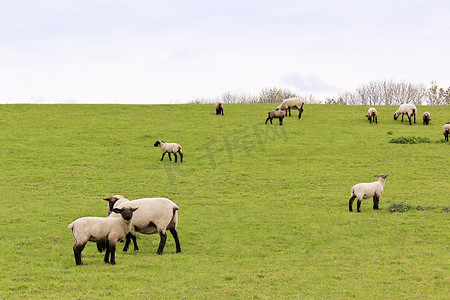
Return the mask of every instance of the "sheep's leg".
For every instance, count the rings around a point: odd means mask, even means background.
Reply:
[[[175,164],[177,161],[177,154],[175,153],[173,153],[175,157]]]
[[[169,229],[171,233],[174,238],[176,245],[176,253],[182,252],[181,251],[180,243],[179,241],[178,234],[175,228],[171,228]]]
[[[408,114],[409,124],[412,125],[411,122],[411,115],[410,117]]]
[[[265,122],[266,125],[267,123],[270,118],[271,117],[268,117]]]
[[[164,151],[163,153],[160,161],[163,161],[163,159],[166,153]]]
[[[81,253],[84,248],[86,244],[82,244],[78,245],[76,243],[73,247],[74,254],[76,265],[83,265],[81,258]]]
[[[359,212],[361,212],[360,209],[361,203],[362,201],[358,199],[357,204],[357,212],[361,213]]]
[[[134,249],[135,251],[139,250],[136,240],[136,236],[130,232],[126,235],[126,240],[125,245],[123,249],[123,251],[127,252],[132,239],[134,245]]]
[[[183,155],[180,149],[178,152],[180,155],[180,163],[182,163],[183,159]]]
[[[303,109],[301,108],[299,109],[297,110],[299,110],[299,114],[298,119],[302,118],[301,117],[301,113],[302,115]]]
[[[283,118],[279,118],[279,122],[281,126],[282,124]]]
[[[115,242],[111,242],[109,243],[110,245],[110,250],[111,256],[110,263],[111,265],[115,265],[116,264],[115,260],[116,244]]]
[[[291,116],[291,111],[290,107],[288,108],[289,116]]]
[[[105,263],[109,263],[109,259],[110,249],[109,242],[106,242],[106,249],[105,253],[104,260]]]
[[[172,161],[171,157],[171,153],[169,152],[168,151],[169,160]]]
[[[377,125],[377,116],[375,116],[375,122]]]
[[[271,125],[273,125],[273,121],[272,123],[273,118],[271,118],[270,121]]]
[[[373,197],[373,208],[374,210],[378,209],[378,198],[375,194]]]
[[[103,242],[97,242],[97,249],[101,254],[105,249],[105,243]]]
[[[166,241],[167,237],[167,235],[164,231],[164,234],[161,230],[161,232],[159,232],[160,236],[160,243],[158,249],[157,254],[161,255],[165,246]]]
[[[402,118],[401,122],[403,122],[404,113],[403,115],[402,113]]]
[[[353,202],[356,197],[355,195],[351,197],[349,201],[349,211],[352,212],[353,210],[352,211],[352,206]]]

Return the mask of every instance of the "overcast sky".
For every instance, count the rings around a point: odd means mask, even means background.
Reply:
[[[215,98],[226,92],[258,94],[262,88],[276,87],[289,89],[301,95],[313,95],[320,101],[374,80],[389,80],[428,84],[433,80],[446,89],[450,84],[450,1],[446,0],[374,0],[361,1],[339,0],[288,1],[284,0],[257,1],[235,0],[219,1],[77,0],[0,0],[0,103],[184,103],[199,98]]]

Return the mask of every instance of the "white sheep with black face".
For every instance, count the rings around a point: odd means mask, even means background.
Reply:
[[[157,140],[154,145],[154,147],[158,147],[159,146],[163,152],[162,156],[160,161],[162,161],[166,153],[168,153],[169,159],[171,162],[171,153],[173,153],[175,157],[175,164],[177,161],[177,153],[181,154],[180,155],[180,161],[182,164],[183,160],[183,156],[182,149],[180,145],[176,143],[165,143],[165,142],[161,140]]]
[[[73,248],[76,265],[82,265],[81,253],[88,241],[106,243],[106,253],[104,258],[104,262],[107,263],[115,264],[115,252],[117,242],[123,239],[129,232],[132,226],[132,222],[133,212],[137,210],[137,207],[124,207],[120,208],[114,208],[112,211],[120,216],[116,218],[84,217],[79,218],[70,224],[68,227],[72,232],[75,242]],[[111,258],[109,261],[109,256],[111,253]]]
[[[290,98],[282,101],[282,103],[275,109],[278,110],[286,110],[289,114],[290,117],[291,115],[291,113],[290,108],[299,110],[299,114],[298,119],[300,119],[303,111],[304,100],[300,98]]]
[[[167,238],[166,230],[169,230],[174,238],[176,246],[176,253],[181,252],[180,244],[177,231],[176,229],[178,224],[178,211],[179,207],[172,201],[166,198],[145,198],[133,200],[131,201],[120,195],[116,195],[109,198],[104,198],[104,200],[108,201],[108,212],[110,218],[117,218],[121,216],[114,212],[113,209],[125,207],[139,207],[139,209],[134,215],[132,221],[132,227],[130,231],[127,235],[125,245],[122,251],[127,251],[132,239],[134,244],[134,250],[139,250],[136,240],[136,232],[144,234],[151,234],[158,233],[160,236],[160,243],[158,249],[157,254],[162,254]],[[103,245],[98,244],[98,248],[101,253]]]
[[[370,122],[371,124],[373,120],[377,125],[377,110],[373,107],[372,107],[368,109],[368,114],[366,116]]]
[[[397,119],[401,114],[402,116],[402,120],[401,120],[403,123],[403,116],[406,115],[408,116],[410,125],[411,125],[411,117],[414,116],[414,123],[416,123],[416,116],[418,112],[416,106],[413,104],[407,103],[409,104],[404,104],[400,105],[398,109],[394,114],[394,120],[398,120]]]
[[[349,211],[352,212],[352,205],[355,198],[359,199],[358,200],[357,205],[357,212],[361,212],[360,208],[362,200],[368,198],[373,197],[373,203],[374,201],[373,209],[378,211],[379,207],[379,199],[384,190],[384,186],[386,181],[387,174],[382,174],[373,176],[378,178],[378,181],[373,182],[369,183],[361,183],[354,185],[351,189],[351,197],[349,201]]]
[[[450,122],[448,123],[446,123],[443,127],[443,134],[445,138],[446,141],[449,141],[450,129]]]

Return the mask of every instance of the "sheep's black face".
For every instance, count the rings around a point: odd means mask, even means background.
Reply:
[[[158,147],[160,143],[159,139],[158,141],[155,142],[154,147]]]
[[[128,208],[119,209],[117,208],[113,209],[113,212],[118,213],[120,213],[123,219],[128,221],[129,219],[130,221],[133,215],[133,212],[139,208],[132,208],[126,207]]]
[[[394,112],[394,120],[397,120],[398,116],[398,114],[397,116]]]

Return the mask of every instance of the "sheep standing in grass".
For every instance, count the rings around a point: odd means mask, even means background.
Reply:
[[[291,116],[291,112],[290,109],[296,109],[300,112],[299,113],[298,119],[300,119],[303,111],[304,100],[300,98],[290,98],[282,101],[282,103],[275,109],[278,110],[286,110],[289,114],[289,116]]]
[[[151,234],[158,233],[160,236],[160,241],[157,254],[162,254],[167,238],[166,230],[168,229],[174,238],[176,246],[176,253],[182,252],[176,228],[178,223],[178,206],[170,200],[165,198],[146,198],[129,201],[129,200],[120,195],[117,195],[112,197],[103,199],[108,201],[108,214],[110,214],[110,218],[115,218],[119,217],[117,214],[113,213],[114,209],[126,206],[133,207],[139,207],[139,209],[134,215],[132,221],[132,227],[130,231],[127,235],[125,245],[122,251],[127,251],[129,247],[131,240],[133,240],[134,250],[139,250],[136,240],[136,231],[145,234]],[[103,247],[102,245],[98,245],[99,252],[101,252]]]
[[[368,109],[368,114],[366,116],[370,122],[371,124],[373,120],[376,124],[377,122],[377,110],[373,107],[372,107]]]
[[[82,265],[81,253],[88,241],[97,242],[102,242],[106,243],[106,251],[104,259],[105,263],[115,264],[115,252],[117,242],[123,239],[129,232],[132,226],[131,220],[133,216],[133,212],[139,208],[124,207],[122,208],[115,208],[111,211],[118,214],[118,218],[85,217],[80,218],[71,223],[67,228],[72,230],[72,234],[75,240],[73,248],[76,265]],[[109,255],[111,255],[111,259],[109,261]]]
[[[220,115],[220,114],[224,115],[223,108],[223,104],[221,102],[217,102],[215,105],[216,113],[216,115]]]
[[[401,113],[402,117],[402,120],[401,120],[403,123],[403,116],[406,115],[408,116],[410,125],[411,125],[411,117],[414,116],[414,123],[416,123],[416,115],[418,111],[417,110],[416,106],[413,104],[403,104],[401,105],[400,105],[398,110],[394,113],[394,120],[398,120],[397,119]]]
[[[430,114],[427,110],[425,113],[424,111],[423,118],[423,125],[429,125],[430,118]]]
[[[450,127],[450,122],[448,123],[446,123],[443,127],[443,134],[445,138],[446,141],[449,141]]]
[[[358,198],[357,205],[357,212],[361,212],[360,208],[362,200],[368,198],[373,197],[373,209],[379,210],[379,199],[383,191],[386,180],[387,174],[373,175],[378,178],[378,181],[369,183],[360,183],[353,186],[351,190],[351,197],[349,201],[349,211],[352,212],[352,205],[355,198]]]
[[[286,115],[286,111],[284,110],[273,110],[268,112],[268,116],[265,122],[266,125],[269,119],[270,121],[270,123],[273,124],[272,121],[273,118],[278,118],[281,126],[282,124],[283,119]]]
[[[177,161],[177,153],[181,154],[180,155],[180,161],[182,164],[183,158],[183,156],[182,149],[180,145],[176,143],[165,143],[161,140],[157,140],[154,145],[154,147],[158,147],[159,146],[163,152],[162,156],[160,161],[163,161],[163,159],[166,153],[168,153],[169,159],[171,162],[171,153],[173,153],[175,157],[175,164]]]

